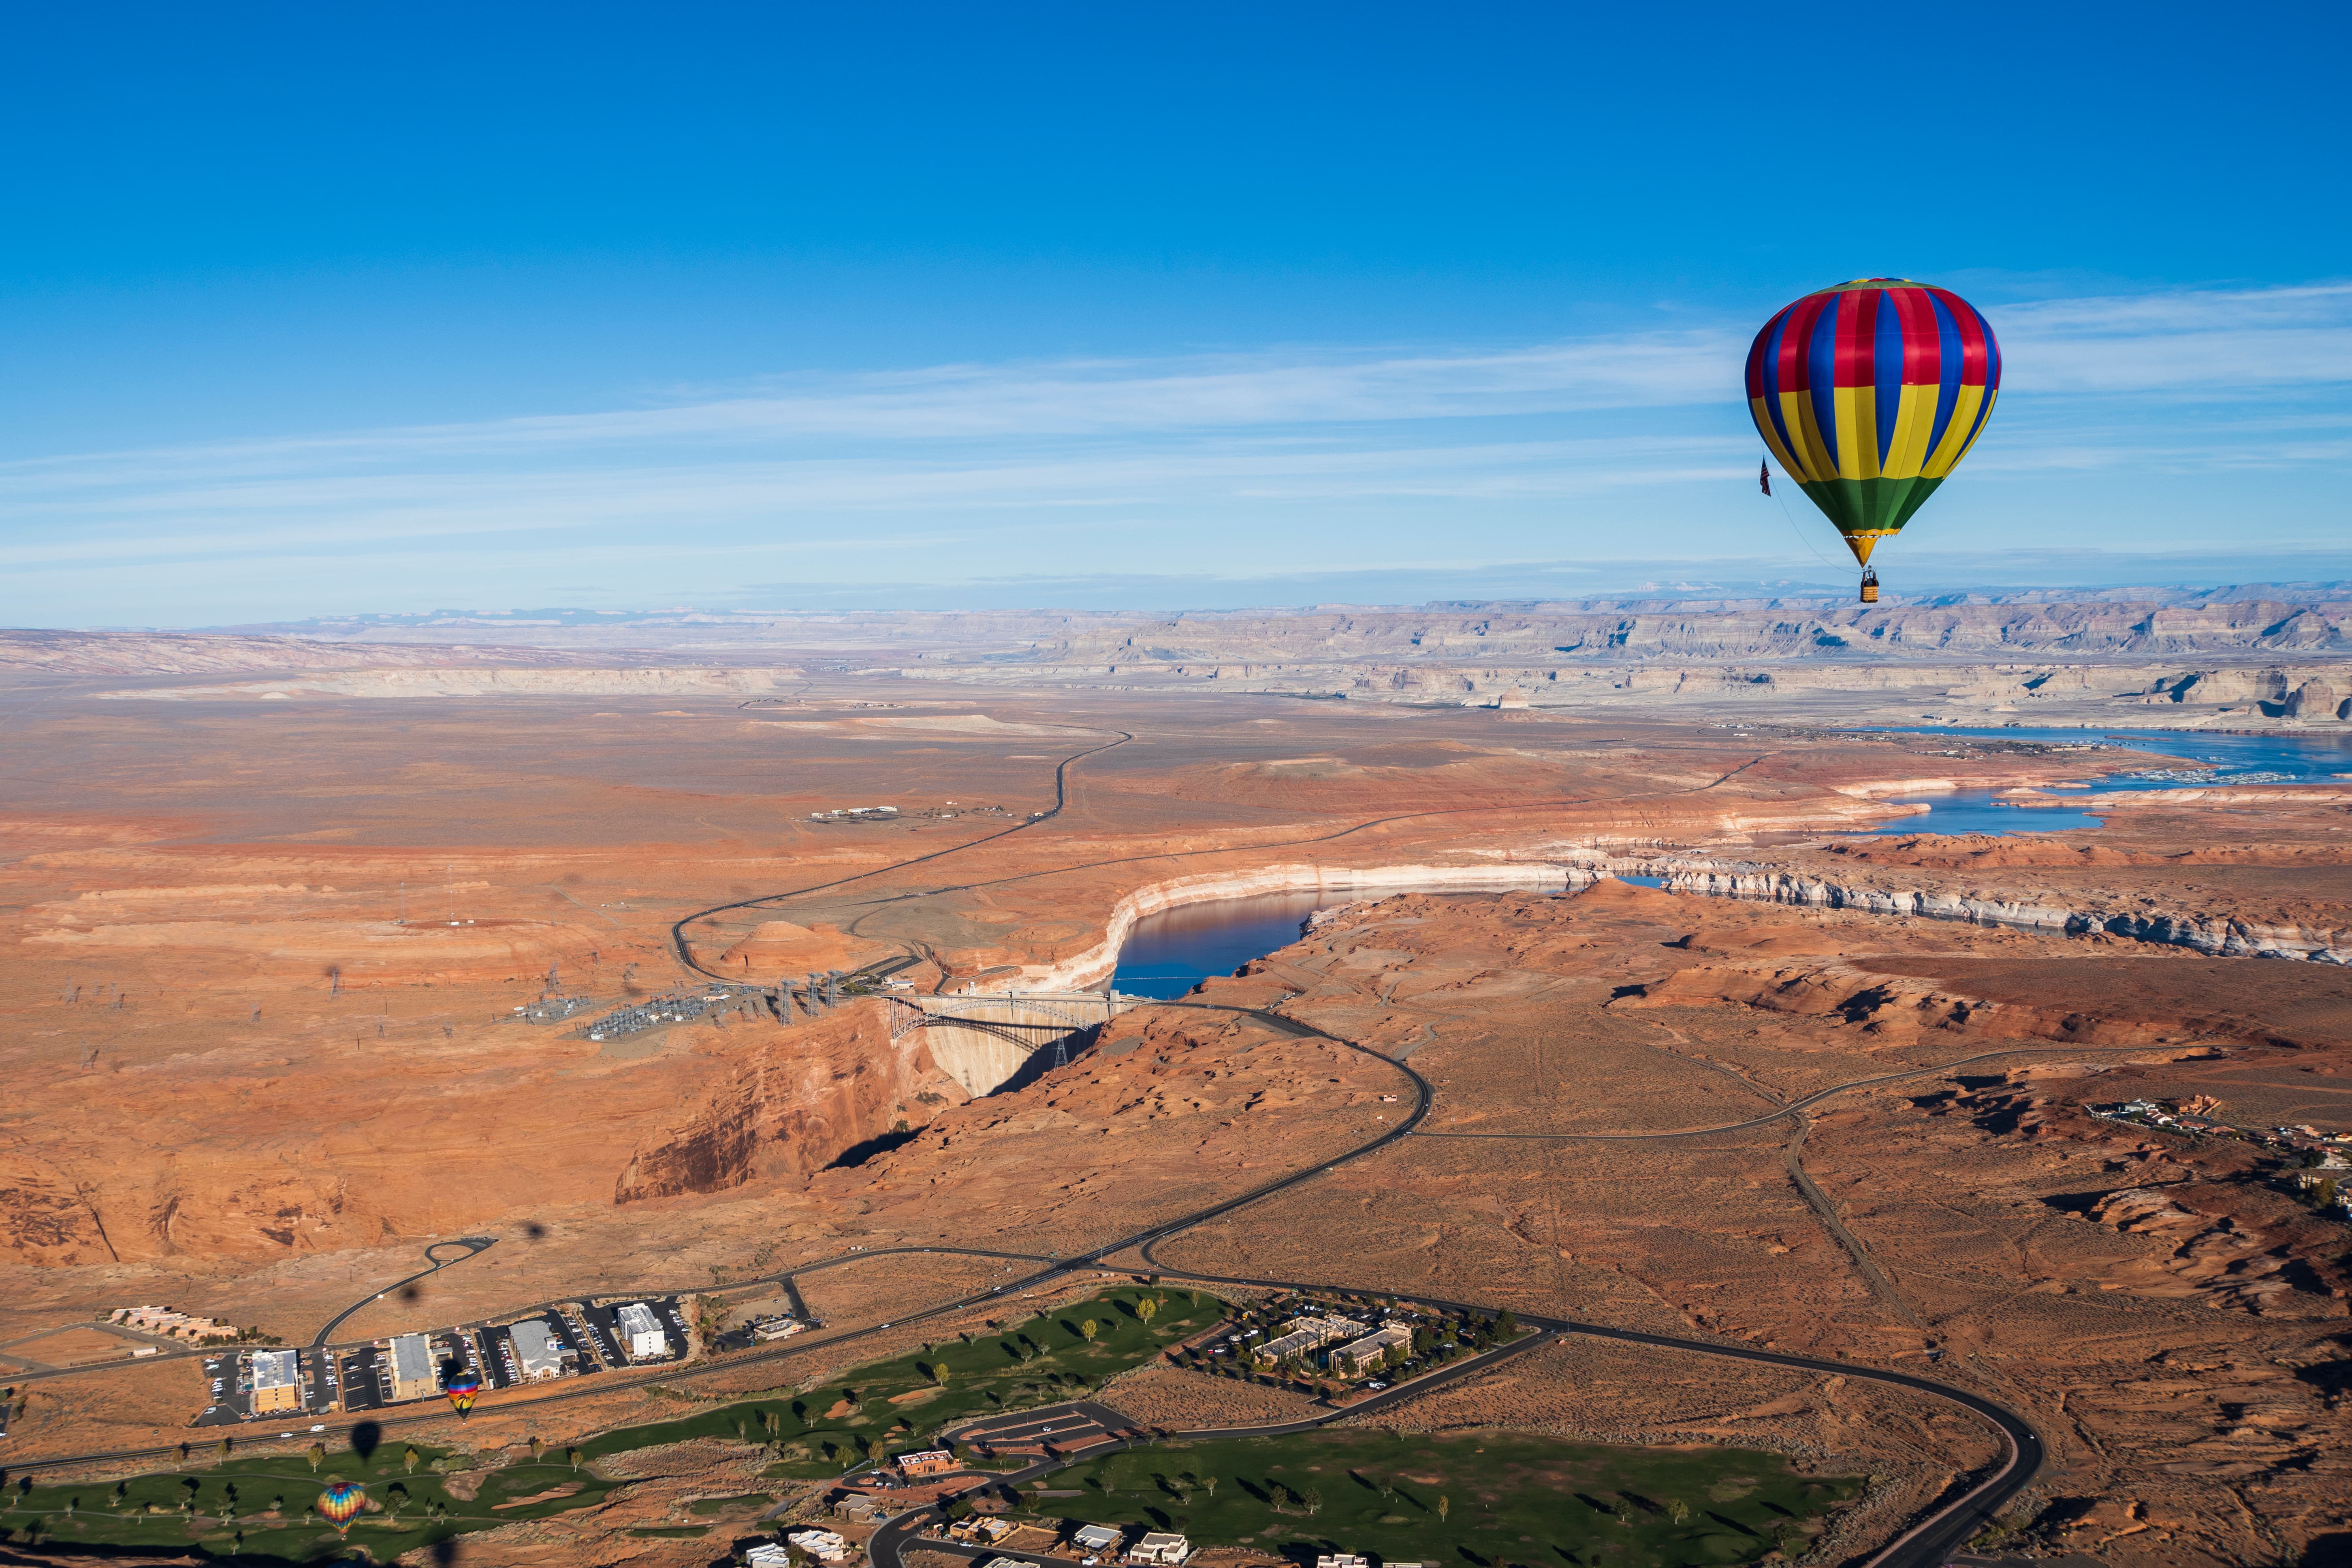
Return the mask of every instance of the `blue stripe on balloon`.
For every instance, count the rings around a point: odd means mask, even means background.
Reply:
[[[1780,311],[1768,325],[1763,356],[1760,363],[1762,394],[1769,416],[1784,450],[1802,459],[1804,451],[1802,444],[1790,438],[1780,395],[1778,370],[1779,357],[1789,322],[1796,308],[1792,305]]]
[[[1817,430],[1832,475],[1841,469],[1835,401],[1835,351],[1839,318],[1848,297],[1841,294],[1827,301],[1815,318],[1810,342],[1803,346],[1807,363],[1808,395],[1811,401]]]
[[[1931,429],[1926,450],[1929,454],[1937,452],[1957,408],[1962,371],[1961,335],[1958,322],[1943,301],[1927,294],[1939,340],[1940,384]]]
[[[1889,458],[1896,427],[1906,357],[1901,315],[1890,295],[1883,291],[1877,297],[1874,359],[1874,402],[1878,461],[1882,470]]]
[[[1988,359],[1986,384],[1989,390],[1997,389],[2000,384],[2001,360],[1998,341],[1988,321],[1971,305],[1971,312],[1976,316],[1986,344]]]

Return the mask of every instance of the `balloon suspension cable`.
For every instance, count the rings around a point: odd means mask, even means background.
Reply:
[[[1839,564],[1822,554],[1813,544],[1790,510],[1785,496],[1777,491],[1768,491],[1781,510],[1792,531],[1810,553],[1821,563],[1827,567],[1834,568]]]

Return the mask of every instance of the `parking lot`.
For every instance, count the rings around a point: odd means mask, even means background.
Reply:
[[[618,1322],[618,1309],[629,1300],[641,1301],[651,1310],[669,1340],[669,1360],[682,1356],[688,1341],[678,1297],[616,1299],[606,1305],[584,1305],[582,1310],[600,1357],[614,1367],[632,1363],[634,1359],[625,1354],[625,1342]]]
[[[501,1389],[516,1386],[526,1380],[509,1332],[513,1324],[478,1330],[475,1334],[481,1345],[488,1385]],[[583,1336],[563,1313],[551,1310],[517,1322],[535,1321],[546,1327],[559,1350],[570,1349],[573,1353],[561,1376],[590,1374],[601,1370],[594,1356],[585,1352],[583,1345]]]
[[[386,1385],[381,1379],[378,1363],[383,1352],[370,1347],[339,1356],[344,1410],[348,1412],[381,1409],[386,1403]]]
[[[302,1421],[332,1410],[340,1386],[339,1368],[332,1358],[328,1358],[321,1376],[321,1358],[308,1350],[299,1352],[301,1409],[258,1415],[254,1411],[250,1363],[247,1354],[230,1353],[202,1358],[207,1387],[207,1405],[190,1425],[202,1427],[238,1425],[257,1420]]]

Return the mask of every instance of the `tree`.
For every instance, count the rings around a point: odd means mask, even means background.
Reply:
[[[1678,1498],[1673,1500],[1670,1506],[1670,1518],[1677,1526],[1687,1524],[1691,1516],[1689,1508],[1686,1502]]]
[[[1083,1338],[1090,1342],[1097,1339],[1099,1330],[1097,1321],[1089,1317],[1080,1324],[1080,1331]]]
[[[1518,1331],[1518,1326],[1514,1314],[1506,1309],[1495,1321],[1495,1335],[1499,1340],[1507,1341],[1516,1337]]]
[[[1148,1325],[1156,1315],[1159,1304],[1157,1300],[1151,1298],[1143,1298],[1137,1301],[1135,1309],[1139,1320]]]
[[[575,1447],[566,1448],[565,1453],[566,1461],[568,1466],[577,1470],[580,1465],[581,1458],[580,1450]]]
[[[1213,1500],[1218,1479],[1213,1473],[1202,1478],[1201,1483],[1202,1489],[1205,1494]]]
[[[2334,1206],[2337,1201],[2338,1192],[2336,1182],[2331,1178],[2322,1178],[2313,1189],[2313,1200],[2316,1207],[2324,1209]]]
[[[306,1458],[311,1469],[316,1473],[323,1461],[326,1451],[322,1444],[313,1442],[306,1452]]]
[[[543,1440],[534,1435],[529,1438],[529,1448],[534,1461],[541,1459],[544,1454],[545,1447]]]
[[[225,1461],[230,1457],[234,1446],[231,1437],[224,1436],[220,1441],[217,1447],[217,1452],[220,1458]]]
[[[1437,1511],[1442,1523],[1445,1521],[1450,1511],[1450,1498],[1441,1495],[1437,1502]]]
[[[405,1448],[404,1456],[404,1465],[406,1471],[413,1474],[424,1458],[415,1447],[410,1446]]]

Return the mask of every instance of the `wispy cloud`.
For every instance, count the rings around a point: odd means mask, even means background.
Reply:
[[[883,374],[793,376],[682,393],[598,412],[42,458],[0,465],[0,561],[56,592],[94,594],[107,582],[218,582],[239,563],[275,582],[299,579],[299,562],[366,561],[378,579],[422,595],[555,551],[608,574],[617,596],[690,588],[681,571],[789,559],[812,578],[1067,571],[1074,551],[1118,574],[1194,568],[1202,550],[1244,551],[1284,567],[1342,556],[1372,566],[1424,560],[1435,527],[1457,559],[1624,554],[1628,515],[1682,528],[1697,550],[1720,549],[1754,525],[1729,505],[1755,460],[1738,383],[1748,330],[1727,321],[1698,329],[1478,350],[1286,351],[1141,360],[951,365]],[[2338,469],[2352,464],[2352,283],[2050,300],[1990,310],[2007,353],[2007,397],[1968,470],[1983,485],[2110,471],[2226,475]]]
[[[2023,394],[2124,393],[2198,398],[2291,390],[2352,382],[2352,282],[2226,292],[2184,292],[2052,300],[2010,306],[1991,313],[2005,352],[2007,389]]]

